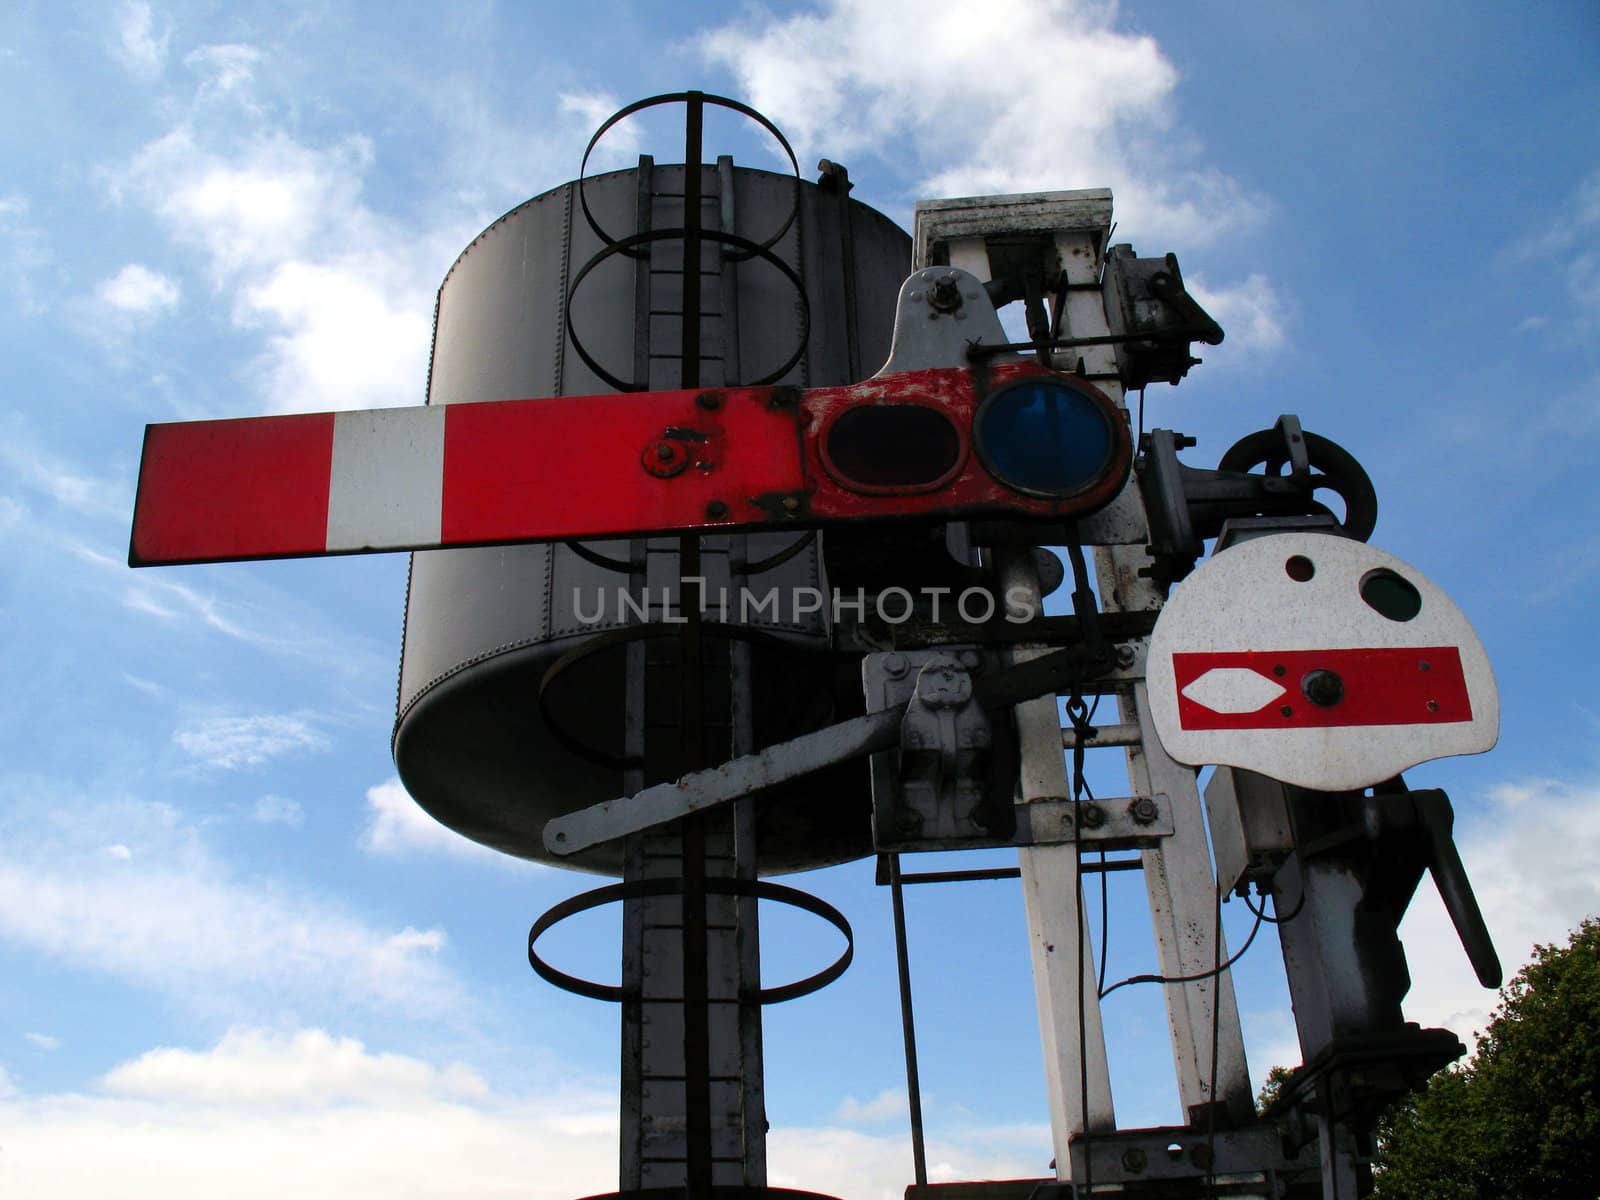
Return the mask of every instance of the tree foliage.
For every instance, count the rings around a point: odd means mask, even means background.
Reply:
[[[1376,1195],[1381,1200],[1591,1200],[1600,1197],[1600,920],[1591,917],[1573,932],[1566,946],[1536,946],[1533,959],[1502,991],[1499,1004],[1470,1062],[1435,1074],[1424,1091],[1393,1108],[1381,1126]]]

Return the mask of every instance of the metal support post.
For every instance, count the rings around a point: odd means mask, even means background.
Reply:
[[[1070,1139],[1080,1131],[1108,1131],[1116,1128],[1098,994],[1095,960],[1083,910],[1082,867],[1078,843],[1023,848],[1018,851],[1051,1116],[1052,1138],[1059,1179],[1071,1179]],[[1056,699],[1052,694],[1017,706],[1015,712],[1021,755],[1021,803],[1057,801],[1070,797]],[[1039,603],[1038,574],[1027,549],[996,552],[1003,589],[1021,589]],[[1045,651],[1020,648],[1013,653],[1013,662],[1027,661]]]

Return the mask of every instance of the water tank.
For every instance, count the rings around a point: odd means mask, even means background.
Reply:
[[[542,860],[546,820],[676,773],[672,730],[677,708],[677,641],[660,624],[677,603],[677,540],[666,539],[420,551],[411,561],[393,749],[402,782],[425,811],[469,838],[510,854]],[[439,289],[427,400],[431,405],[612,392],[618,383],[658,389],[681,386],[682,242],[668,236],[616,246],[636,234],[682,227],[685,168],[641,161],[639,167],[564,185],[526,202],[491,225],[461,254]],[[795,360],[776,382],[812,387],[850,382],[873,373],[888,355],[896,294],[911,265],[910,237],[880,214],[850,198],[841,171],[825,175],[820,185],[723,161],[700,168],[703,227],[763,245],[791,271],[730,241],[705,240],[701,252],[700,386],[754,382]],[[744,724],[747,745],[764,746],[860,711],[859,661],[830,647],[828,613],[796,611],[796,596],[828,589],[820,534],[785,532],[703,538],[701,571],[713,596],[728,594],[726,621],[736,635],[706,637],[707,721],[714,734]],[[763,796],[757,817],[760,871],[802,870],[870,852],[869,797],[860,763]],[[562,864],[620,874],[620,847],[612,844]],[[749,704],[716,682],[736,657],[749,680]],[[740,621],[742,592],[780,600]]]

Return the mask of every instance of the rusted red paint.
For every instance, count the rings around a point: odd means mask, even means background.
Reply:
[[[845,386],[800,391],[791,387],[700,389],[450,405],[445,417],[440,538],[410,548],[540,541],[677,531],[982,514],[1061,518],[1098,508],[1121,488],[1131,456],[1125,413],[1116,412],[1119,466],[1095,492],[1066,501],[1022,495],[993,477],[969,446],[981,395],[973,372],[954,368],[910,372]],[[130,557],[137,565],[325,553],[333,414],[149,426]],[[957,429],[963,448],[953,474],[934,490],[865,492],[845,486],[824,464],[818,437],[838,414],[855,406],[916,404],[943,412]],[[995,365],[982,376],[985,388],[1049,372],[1031,363]],[[681,469],[659,469],[659,446],[669,445],[690,459]],[[420,484],[397,470],[384,484],[400,491]]]

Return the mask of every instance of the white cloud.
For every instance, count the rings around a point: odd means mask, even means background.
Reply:
[[[255,67],[262,57],[261,50],[246,44],[217,44],[199,47],[185,56],[184,63],[201,76],[203,89],[213,95],[238,92],[246,88],[254,81]]]
[[[1494,788],[1488,812],[1457,815],[1456,840],[1508,980],[1530,959],[1533,944],[1565,943],[1567,933],[1587,916],[1600,914],[1600,879],[1593,866],[1600,858],[1600,787],[1529,778]],[[1478,985],[1433,885],[1425,877],[1401,929],[1414,984],[1404,1006],[1407,1017],[1427,1025],[1444,1025],[1468,1040],[1485,1026],[1496,995]]]
[[[278,267],[260,283],[242,289],[234,312],[240,325],[270,330],[268,348],[259,365],[268,395],[277,409],[324,408],[344,409],[395,406],[421,399],[426,384],[426,352],[431,339],[431,318],[425,306],[403,301],[416,295],[403,279],[394,278],[398,265],[380,257],[359,261],[349,259],[319,263],[294,260]]]
[[[11,1193],[81,1200],[105,1195],[106,1162],[115,1162],[118,1185],[130,1195],[203,1196],[225,1194],[237,1200],[264,1200],[290,1194],[312,1200],[379,1194],[397,1200],[440,1200],[467,1195],[493,1200],[561,1200],[616,1188],[617,1104],[616,1093],[559,1077],[533,1080],[521,1095],[492,1089],[471,1066],[382,1052],[316,1028],[283,1032],[236,1027],[208,1049],[158,1048],[114,1068],[91,1094],[0,1094],[6,1131],[6,1179]],[[770,1185],[803,1188],[852,1200],[899,1200],[913,1175],[909,1144],[903,1132],[873,1136],[839,1128],[776,1128],[768,1136]],[[1049,1130],[1028,1127],[967,1127],[929,1140],[930,1176],[936,1180],[1040,1177],[1048,1174]]]
[[[321,150],[306,147],[275,131],[258,132],[221,151],[211,148],[194,127],[182,125],[143,148],[114,186],[143,200],[166,222],[175,240],[202,250],[215,283],[232,283],[241,272],[269,270],[313,250],[313,242],[334,241],[343,227],[358,223],[364,214],[360,204],[361,174],[371,162],[372,146],[362,138],[350,139]]]
[[[858,1101],[854,1096],[846,1096],[835,1111],[835,1119],[847,1123],[874,1123],[890,1119],[906,1119],[909,1111],[907,1094],[904,1089],[886,1089],[867,1102]]]
[[[1516,240],[1501,257],[1507,267],[1520,268],[1535,264],[1555,272],[1564,283],[1569,303],[1564,307],[1563,320],[1556,321],[1561,328],[1588,333],[1600,326],[1600,167],[1589,172],[1546,226]],[[1518,330],[1542,328],[1550,319],[1541,313],[1524,318]]]
[[[292,828],[301,828],[305,822],[304,809],[296,800],[268,793],[257,799],[252,809],[251,818],[258,823],[283,825]]]
[[[385,942],[390,947],[400,951],[423,950],[435,953],[442,948],[446,939],[441,929],[417,930],[408,926],[399,933],[391,936]]]
[[[111,56],[118,62],[136,79],[148,81],[159,77],[164,67],[170,41],[170,30],[162,30],[158,35],[150,5],[141,0],[123,4],[117,18],[116,27],[117,40],[110,47]]]
[[[970,6],[954,0],[827,0],[816,9],[782,19],[757,9],[697,39],[703,57],[732,71],[749,100],[792,136],[802,161],[880,152],[887,146],[923,176],[918,187],[928,197],[1108,186],[1116,189],[1122,226],[1144,237],[1195,247],[1263,219],[1267,205],[1225,174],[1201,162],[1191,140],[1172,128],[1171,100],[1179,75],[1152,38],[1117,31],[1115,5],[1084,0],[997,0],[975,21]]]
[[[610,129],[596,146],[589,169],[633,166],[641,148],[642,138],[639,124],[626,118]],[[575,118],[580,128],[588,128],[590,134],[624,105],[611,93],[561,93],[558,98],[558,108],[561,115]]]
[[[769,1186],[809,1190],[850,1200],[901,1200],[914,1177],[909,1138],[901,1131],[876,1136],[837,1128],[779,1128],[768,1134]],[[926,1146],[930,1182],[984,1179],[1048,1178],[1051,1144],[1049,1129],[1042,1126],[986,1128],[968,1126],[946,1135],[930,1135]]]
[[[472,1005],[460,982],[440,960],[441,931],[378,928],[334,899],[267,877],[237,875],[212,855],[199,830],[169,805],[127,800],[94,802],[80,796],[55,796],[13,781],[0,808],[0,939],[79,969],[104,974],[174,1000],[192,1010],[226,1015],[229,1020],[276,1020],[284,1010],[338,1013],[352,1006],[419,1020],[456,1019]],[[99,851],[111,841],[129,848],[128,858],[111,860]]]
[[[267,1200],[289,1194],[311,1200],[381,1195],[395,1200],[439,1200],[466,1195],[491,1200],[558,1200],[615,1189],[617,1130],[615,1097],[560,1079],[536,1079],[527,1096],[493,1093],[470,1067],[369,1050],[360,1043],[311,1028],[285,1034],[237,1028],[208,1050],[158,1048],[112,1070],[95,1093],[34,1096],[0,1087],[6,1133],[4,1176],[8,1195],[84,1200],[105,1196],[111,1163],[118,1194]]]
[[[28,1040],[41,1049],[48,1051],[52,1051],[59,1048],[61,1043],[58,1038],[43,1033],[28,1031],[24,1035]]]
[[[101,850],[101,855],[105,858],[112,861],[127,861],[133,857],[132,850],[126,845],[118,843],[105,846]]]
[[[441,824],[425,812],[407,793],[398,778],[391,779],[367,790],[368,822],[360,838],[361,847],[370,853],[384,855],[442,851],[454,855],[495,860],[503,863],[524,861],[500,853],[464,837]]]
[[[18,1092],[3,1065],[0,1065],[0,1102],[6,1101],[16,1096]]]
[[[28,197],[20,193],[12,192],[0,195],[0,279],[20,313],[25,316],[35,316],[47,311],[48,305],[40,294],[35,278],[50,260],[44,231],[31,220],[31,205]]]
[[[0,426],[0,464],[12,483],[51,500],[62,507],[84,515],[126,521],[131,507],[131,498],[124,484],[87,473],[75,464],[64,461],[39,444],[21,420],[13,417]]]
[[[178,304],[181,293],[178,284],[168,277],[137,263],[125,265],[115,276],[101,282],[95,289],[95,297],[100,304],[120,314],[133,318],[152,318],[170,310]]]
[[[438,1068],[416,1058],[390,1053],[370,1053],[358,1039],[336,1038],[319,1029],[303,1029],[291,1035],[252,1028],[234,1028],[213,1048],[204,1053],[168,1047],[151,1051],[108,1072],[101,1084],[106,1091],[117,1095],[219,1106],[269,1106],[324,1107],[356,1101],[394,1105],[421,1099],[480,1099],[488,1095],[488,1087],[479,1075],[461,1062]]]
[[[396,406],[421,400],[425,385],[434,291],[458,244],[459,232],[412,228],[372,209],[363,198],[364,181],[375,162],[373,144],[356,134],[313,145],[275,125],[270,105],[259,96],[254,72],[267,56],[254,46],[209,46],[186,59],[202,76],[190,116],[140,150],[124,168],[107,176],[113,196],[142,203],[162,221],[173,240],[196,254],[233,325],[262,337],[263,351],[247,372],[260,394],[254,406],[280,412]]]
[[[330,741],[304,717],[286,714],[261,714],[247,717],[211,717],[193,721],[173,733],[173,740],[184,751],[207,766],[224,770],[261,765],[272,759],[297,751],[321,751],[329,749]]]
[[[1226,335],[1222,345],[1215,347],[1197,345],[1193,348],[1206,359],[1208,368],[1246,360],[1254,362],[1267,358],[1282,349],[1287,339],[1285,328],[1287,302],[1265,276],[1254,272],[1240,283],[1216,288],[1208,286],[1203,277],[1186,278],[1185,285],[1199,303],[1222,327]]]

